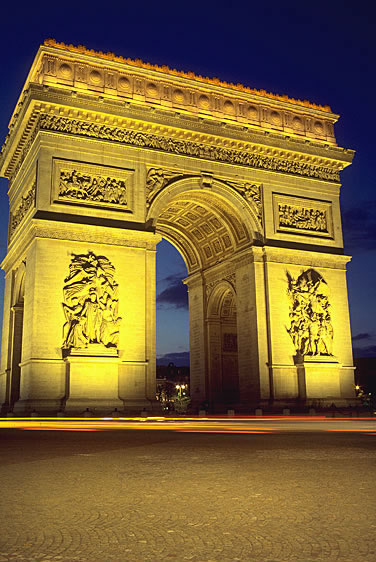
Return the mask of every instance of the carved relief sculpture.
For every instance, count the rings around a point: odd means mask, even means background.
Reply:
[[[289,205],[285,204],[286,205],[278,204],[279,222],[280,225],[288,228],[301,229],[320,232],[328,232],[327,216],[326,211],[312,208],[307,208]]]
[[[87,254],[74,254],[69,268],[70,272],[68,277],[64,280],[65,284],[63,289],[64,299],[63,307],[66,321],[63,330],[64,341],[62,346],[64,350],[85,349],[91,344],[101,344],[108,348],[118,346],[119,334],[119,326],[121,319],[118,315],[118,285],[114,279],[115,268],[106,257],[95,255],[92,251]]]
[[[226,183],[235,189],[249,202],[253,204],[256,214],[256,215],[262,227],[262,192],[261,185],[249,183],[247,182],[243,183],[226,181]]]
[[[157,194],[172,180],[182,179],[185,175],[181,172],[173,171],[167,169],[161,168],[150,168],[147,173],[146,182],[147,195],[146,197],[148,207]]]
[[[295,281],[287,271],[288,287],[287,293],[290,299],[290,326],[287,330],[294,344],[297,354],[301,356],[332,356],[333,329],[331,321],[330,308],[327,284],[321,275],[313,269],[308,269],[302,273]]]
[[[9,228],[9,233],[11,237],[18,226],[22,221],[24,217],[31,207],[35,205],[36,185],[35,181],[32,186],[25,196],[22,198],[21,202],[14,213],[10,213]]]
[[[127,206],[127,188],[124,180],[111,177],[107,177],[95,174],[82,173],[76,170],[60,170],[59,198],[88,201],[94,201],[103,202]]]

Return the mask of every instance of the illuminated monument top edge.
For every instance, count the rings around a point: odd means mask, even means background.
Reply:
[[[158,65],[145,62],[140,59],[132,59],[116,55],[112,52],[105,53],[101,51],[97,51],[90,49],[83,45],[78,45],[66,44],[63,42],[59,42],[52,38],[49,38],[44,41],[45,46],[53,47],[72,52],[93,56],[111,61],[125,63],[129,65],[173,75],[191,79],[206,83],[256,95],[302,106],[326,112],[331,113],[331,109],[329,105],[322,105],[311,102],[307,100],[294,99],[286,95],[277,94],[261,89],[251,88],[239,83],[236,84],[223,81],[216,77],[206,77],[198,75],[191,71],[183,71],[171,68],[166,65]]]

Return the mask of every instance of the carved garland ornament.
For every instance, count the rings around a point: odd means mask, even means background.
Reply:
[[[206,145],[192,141],[171,138],[112,126],[41,113],[39,123],[40,130],[56,131],[88,137],[114,141],[130,145],[158,150],[200,158],[256,168],[306,176],[335,182],[339,182],[339,172],[323,166],[315,166],[311,164],[265,156],[244,150],[239,150],[213,145]]]
[[[121,319],[118,315],[118,285],[114,279],[115,269],[106,257],[95,255],[92,251],[87,254],[74,254],[69,268],[70,272],[64,281],[63,293],[64,297],[63,307],[66,321],[63,328],[64,341],[62,346],[64,350],[81,349],[87,348],[92,344],[101,344],[107,348],[117,347],[119,338],[119,326]]]
[[[59,198],[64,199],[103,202],[127,206],[127,193],[125,181],[112,177],[95,174],[82,173],[76,170],[60,170]]]
[[[320,274],[312,268],[302,272],[296,280],[287,272],[288,286],[287,292],[290,300],[290,326],[287,330],[294,344],[297,354],[301,356],[332,356],[333,329],[330,312],[330,305],[328,299],[328,291],[326,282]]]
[[[14,213],[10,213],[9,228],[9,233],[10,237],[11,237],[31,207],[35,206],[36,186],[36,182],[34,182],[32,186],[25,196],[22,199],[20,204]]]
[[[297,206],[278,204],[279,221],[279,225],[289,228],[296,229],[302,229],[312,231],[328,233],[328,224],[326,211],[312,208],[308,208]]]

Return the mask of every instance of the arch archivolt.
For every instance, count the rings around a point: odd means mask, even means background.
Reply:
[[[236,291],[234,285],[233,274],[226,276],[230,279],[223,278],[211,284],[209,283],[206,284],[207,292],[207,318],[221,318],[222,316],[224,300],[226,295],[232,295],[233,304],[235,303],[236,295]],[[231,310],[235,311],[236,315],[236,303],[234,306],[230,306]],[[229,308],[228,300],[225,308]],[[230,316],[230,314],[225,314],[225,316]]]
[[[153,200],[148,211],[147,219],[154,224],[158,233],[172,242],[182,254],[186,262],[189,274],[200,269],[205,269],[229,258],[236,252],[250,245],[256,239],[262,238],[262,230],[260,222],[255,218],[255,212],[241,195],[222,182],[212,179],[205,186],[201,177],[179,179],[160,191]]]

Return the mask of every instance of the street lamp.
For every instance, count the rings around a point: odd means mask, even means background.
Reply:
[[[185,389],[188,388],[188,385],[182,384],[183,385],[177,384],[176,387],[177,393],[179,398],[181,398],[183,394],[184,396],[185,394]]]

